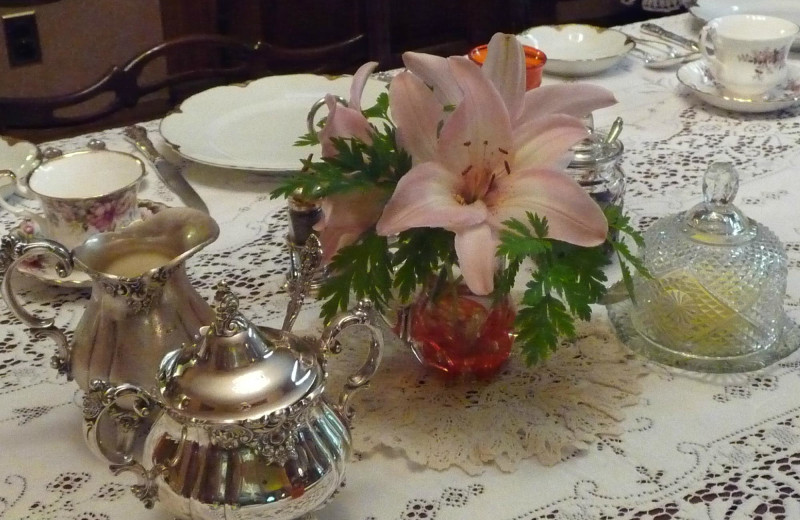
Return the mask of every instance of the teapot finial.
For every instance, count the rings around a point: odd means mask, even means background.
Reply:
[[[216,315],[214,329],[218,335],[230,336],[238,332],[242,329],[242,325],[239,319],[239,303],[238,298],[231,290],[226,282],[222,281],[214,285],[215,292],[213,309]]]

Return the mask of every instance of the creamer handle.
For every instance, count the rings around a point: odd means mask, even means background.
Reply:
[[[324,331],[322,337],[322,345],[323,351],[327,351],[335,354],[341,352],[342,346],[337,337],[344,329],[356,325],[366,327],[371,336],[368,354],[366,361],[356,373],[348,377],[339,399],[338,410],[347,423],[351,422],[353,412],[350,406],[350,400],[356,392],[367,385],[376,372],[381,360],[383,353],[384,344],[382,331],[376,324],[376,312],[371,301],[364,299],[359,301],[354,309],[336,318]]]
[[[57,260],[56,271],[62,278],[70,275],[74,267],[72,256],[69,250],[58,242],[44,239],[36,242],[27,242],[11,235],[7,235],[0,239],[0,268],[6,264],[0,289],[2,296],[12,313],[25,324],[34,328],[48,328],[54,325],[54,319],[41,319],[28,312],[19,302],[15,296],[12,283],[13,275],[20,263],[35,256],[42,255],[55,256]]]

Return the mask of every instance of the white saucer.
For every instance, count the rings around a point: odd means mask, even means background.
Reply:
[[[741,96],[730,93],[715,80],[710,70],[701,59],[681,66],[677,72],[678,80],[704,102],[722,109],[739,112],[760,113],[784,109],[792,106],[800,102],[800,69],[790,64],[788,68],[787,80],[764,94],[751,97]]]
[[[18,267],[18,271],[24,275],[31,276],[47,284],[52,285],[73,288],[91,287],[91,278],[83,271],[75,270],[68,276],[63,278],[58,275],[52,263],[38,258],[33,258],[21,263]],[[18,225],[10,230],[10,234],[28,242],[44,238],[38,225],[32,221],[25,219]],[[141,218],[145,219],[169,206],[162,203],[148,200],[139,200],[138,204]]]

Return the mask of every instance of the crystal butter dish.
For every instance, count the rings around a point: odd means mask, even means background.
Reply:
[[[608,304],[609,317],[621,339],[632,349],[655,361],[682,368],[705,372],[740,372],[760,369],[790,354],[800,346],[800,330],[784,313],[783,300],[786,289],[788,267],[784,248],[774,233],[761,224],[747,217],[732,203],[738,188],[738,176],[731,163],[712,163],[703,180],[704,201],[686,211],[660,219],[645,232],[642,259],[652,278],[637,276],[634,280],[634,300],[626,299]]]

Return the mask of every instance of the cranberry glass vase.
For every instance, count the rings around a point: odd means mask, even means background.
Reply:
[[[508,359],[515,337],[513,326],[516,312],[509,296],[494,302],[490,296],[477,296],[470,292],[466,285],[460,284],[447,287],[435,295],[430,291],[421,292],[407,309],[405,334],[414,353],[420,362],[451,376],[473,376],[479,378],[488,378],[495,374]]]

